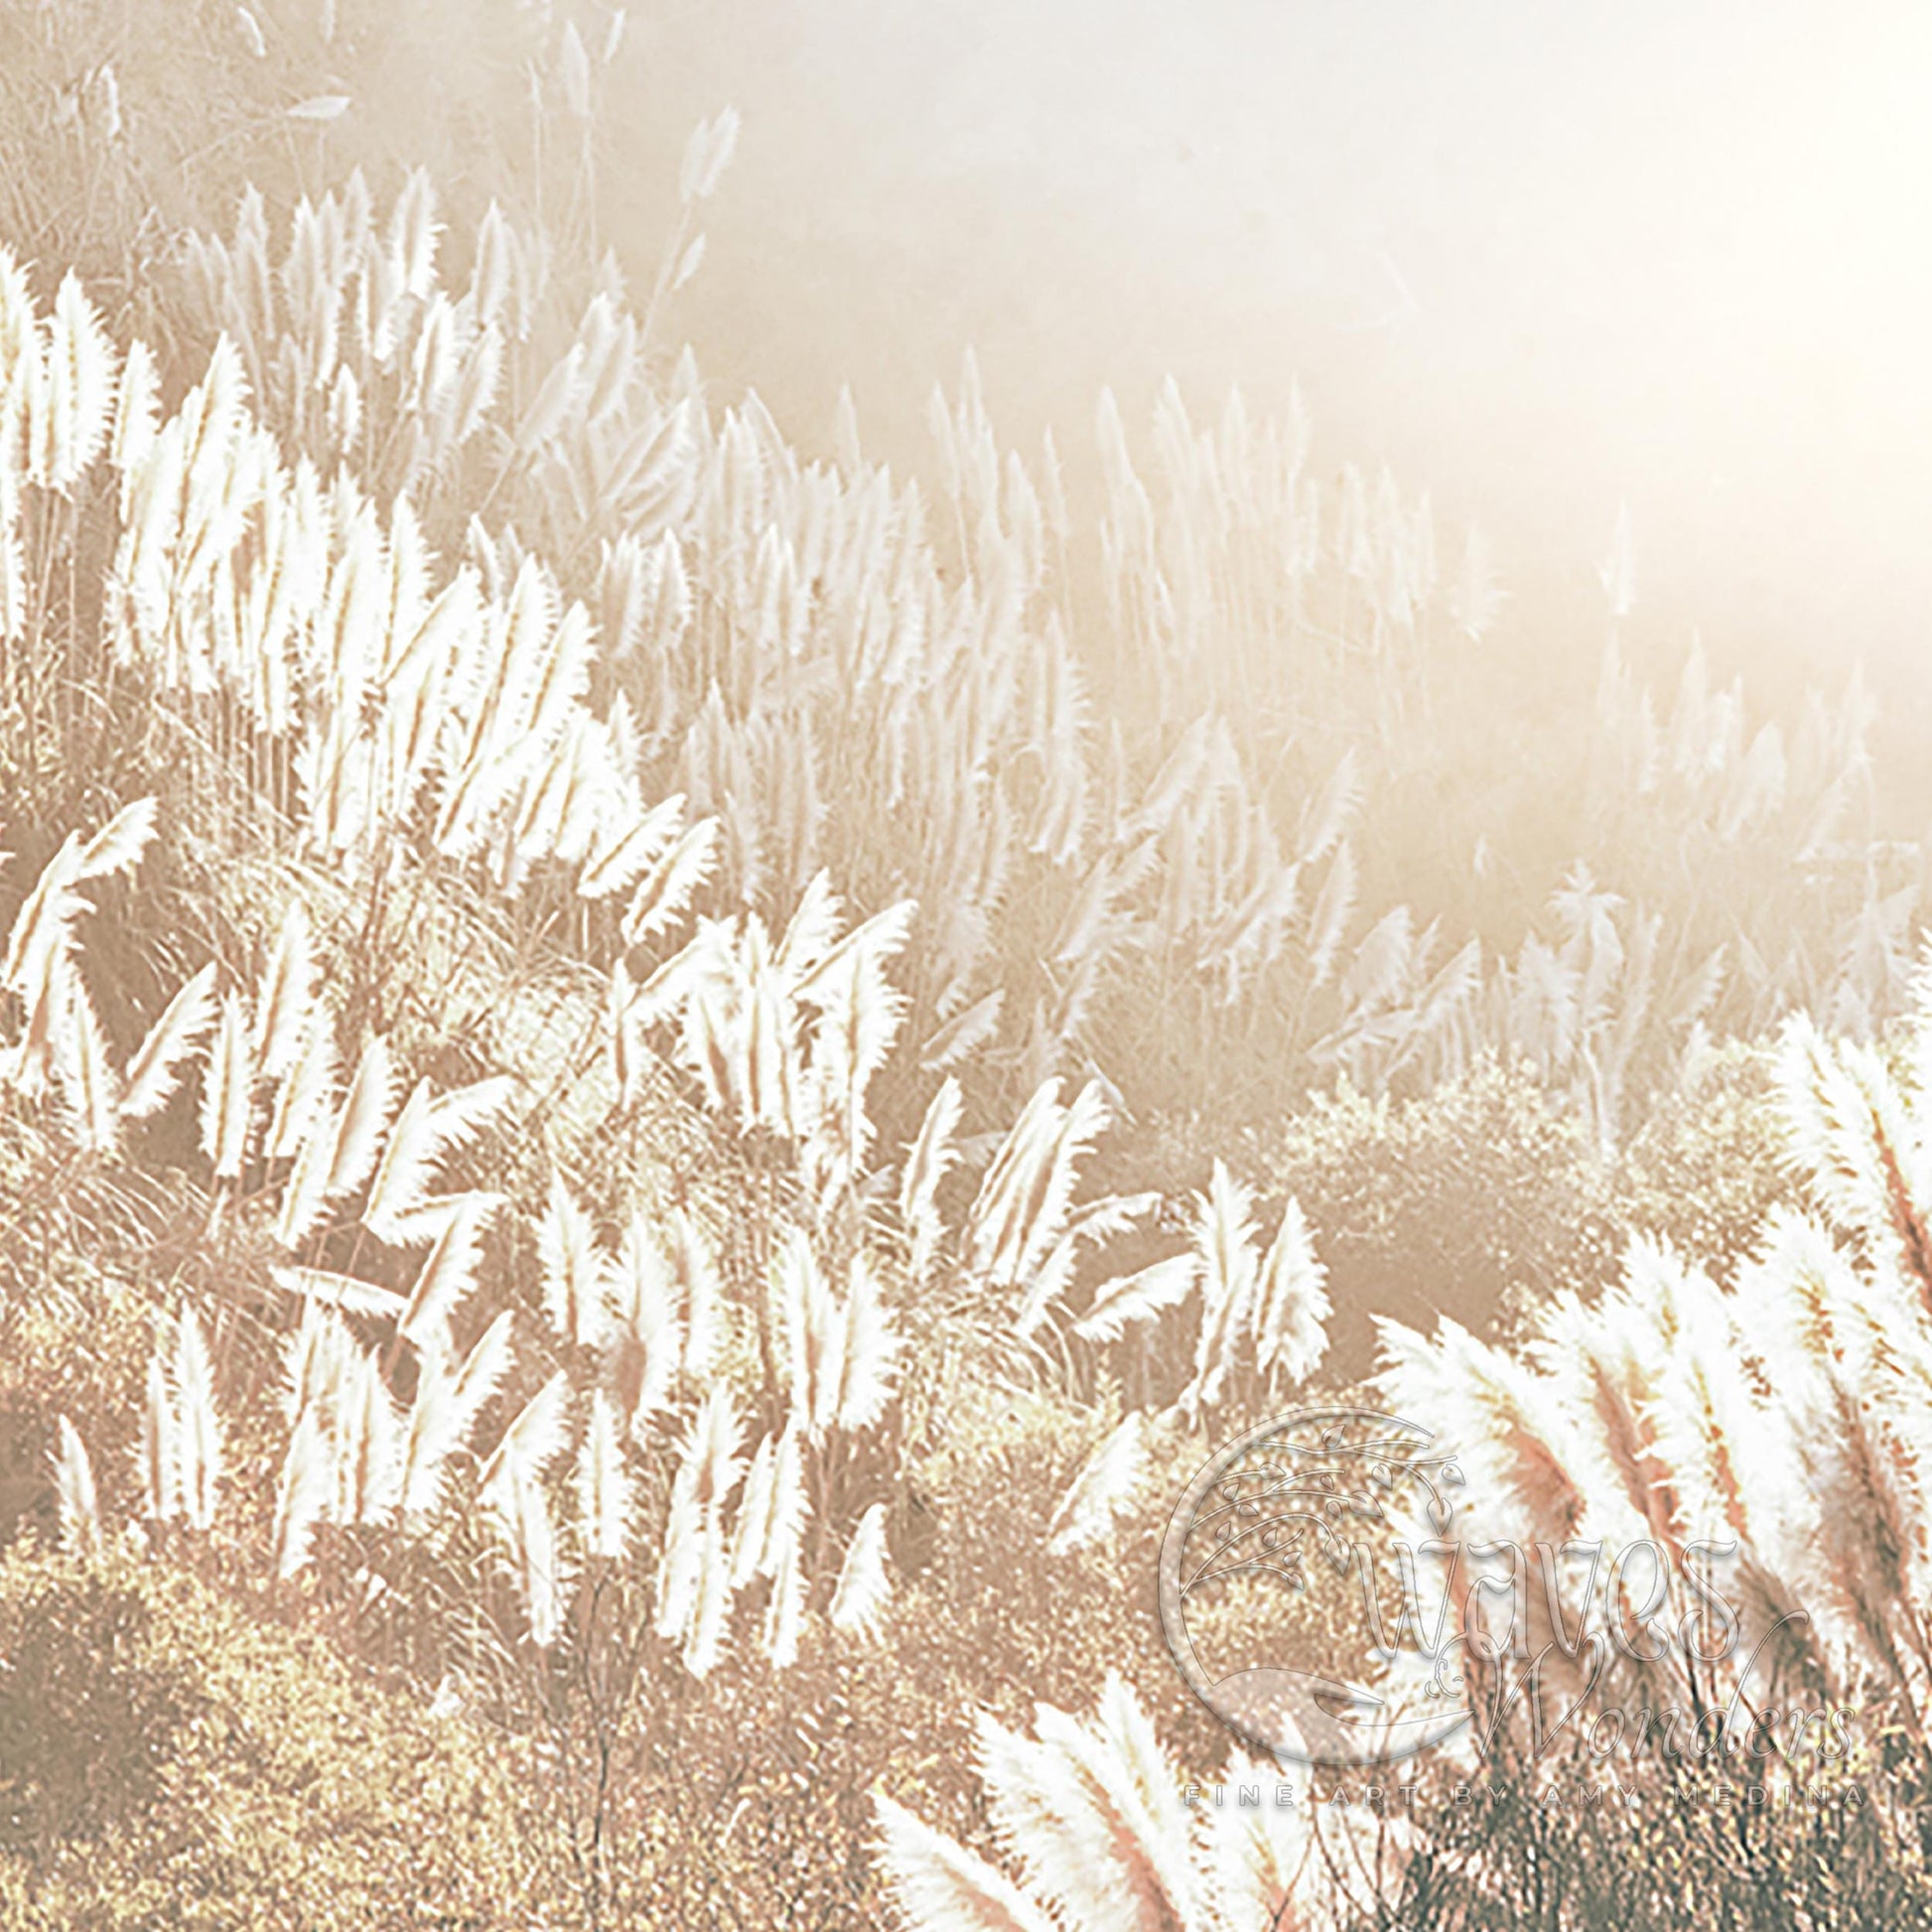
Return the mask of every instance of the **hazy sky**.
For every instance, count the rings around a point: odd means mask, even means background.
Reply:
[[[1103,380],[1133,409],[1171,368],[1205,406],[1233,379],[1266,403],[1299,374],[1328,460],[1390,458],[1407,485],[1430,484],[1449,520],[1475,507],[1536,621],[1569,635],[1592,620],[1593,569],[1624,497],[1635,518],[1642,612],[1659,637],[1682,641],[1694,621],[1725,652],[1912,658],[1932,633],[1932,9],[1447,0],[1426,4],[1109,0],[715,0],[637,21],[643,119],[662,124],[735,99],[746,129],[687,325],[727,390],[754,379],[803,434],[828,420],[840,380],[852,381],[868,431],[905,452],[926,391],[975,343],[1003,428],[1032,436],[1044,418],[1081,441]]]

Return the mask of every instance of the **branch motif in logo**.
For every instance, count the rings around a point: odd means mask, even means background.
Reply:
[[[1454,1511],[1449,1492],[1463,1481],[1453,1451],[1434,1447],[1433,1433],[1399,1417],[1359,1408],[1308,1409],[1272,1419],[1222,1447],[1197,1472],[1175,1508],[1160,1554],[1160,1608],[1169,1647],[1184,1679],[1211,1712],[1250,1742],[1283,1756],[1333,1767],[1392,1762],[1441,1741],[1467,1722],[1469,1713],[1437,1676],[1428,1685],[1429,1712],[1406,1716],[1369,1688],[1285,1662],[1212,1677],[1198,1655],[1186,1621],[1190,1603],[1200,1608],[1240,1579],[1258,1579],[1299,1592],[1324,1588],[1342,1594],[1351,1576],[1360,1586],[1363,1610],[1379,1641],[1382,1628],[1372,1546],[1395,1546],[1392,1506],[1407,1485],[1423,1492],[1422,1508],[1438,1537],[1447,1535]],[[1401,1550],[1404,1585],[1413,1592],[1413,1555]]]

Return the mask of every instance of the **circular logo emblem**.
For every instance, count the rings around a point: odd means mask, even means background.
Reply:
[[[1249,1430],[1220,1449],[1193,1477],[1173,1514],[1159,1561],[1159,1606],[1169,1647],[1185,1681],[1211,1712],[1246,1740],[1276,1755],[1334,1769],[1393,1762],[1445,1740],[1470,1720],[1466,1704],[1436,1672],[1402,1705],[1328,1670],[1311,1667],[1315,1629],[1328,1633],[1330,1650],[1391,1661],[1412,1630],[1418,1655],[1440,1661],[1445,1630],[1428,1630],[1419,1599],[1418,1549],[1403,1536],[1411,1521],[1433,1529],[1440,1552],[1453,1513],[1449,1491],[1463,1481],[1453,1453],[1435,1447],[1432,1432],[1397,1417],[1359,1408],[1298,1410]],[[1264,1647],[1267,1659],[1217,1675],[1201,1658],[1196,1634],[1211,1653]]]

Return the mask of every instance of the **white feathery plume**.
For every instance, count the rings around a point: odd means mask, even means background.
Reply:
[[[1035,1269],[1012,1322],[1013,1332],[1023,1340],[1030,1338],[1043,1322],[1052,1307],[1062,1301],[1074,1278],[1083,1231],[1077,1220],[1064,1230]]]
[[[42,956],[43,974],[24,998],[25,1016],[20,1025],[17,1041],[11,1050],[0,1052],[0,1080],[18,1087],[25,1098],[38,1101],[47,1091],[50,1073],[71,1085],[70,1050],[65,1047],[64,1035],[79,993],[78,975],[67,939]]]
[[[706,1514],[702,1535],[702,1554],[696,1584],[695,1598],[680,1661],[692,1676],[701,1680],[714,1668],[722,1654],[734,1598],[729,1543],[715,1508]]]
[[[404,1422],[398,1456],[397,1499],[405,1532],[419,1535],[443,1503],[449,1460],[464,1441],[466,1418],[456,1398],[456,1373],[440,1340],[422,1352],[415,1395]]]
[[[322,1308],[388,1319],[399,1319],[406,1307],[404,1298],[385,1287],[341,1274],[309,1267],[278,1265],[270,1268],[271,1279],[282,1289]]]
[[[886,1561],[886,1505],[882,1502],[871,1505],[860,1519],[840,1571],[830,1610],[830,1620],[834,1628],[856,1632],[872,1632],[892,1591]]]
[[[794,982],[794,999],[817,1009],[819,1015],[809,1049],[806,1082],[813,1098],[807,1116],[815,1116],[814,1140],[825,1143],[817,1156],[824,1172],[846,1175],[864,1166],[873,1130],[865,1109],[866,1091],[891,1052],[908,1004],[886,976],[885,961],[903,946],[913,909],[909,900],[864,922]],[[786,973],[782,950],[777,970]]]
[[[335,1407],[332,1451],[334,1490],[330,1512],[334,1521],[345,1526],[380,1522],[390,1513],[400,1496],[402,1433],[395,1408],[372,1352],[356,1347],[345,1359],[343,1379]]]
[[[517,1095],[517,1082],[508,1075],[490,1076],[440,1095],[431,1109],[431,1122],[441,1156],[468,1148],[511,1107]]]
[[[436,218],[434,183],[425,168],[413,168],[398,195],[392,215],[387,250],[399,271],[403,292],[420,302],[428,297],[435,286],[434,258],[442,228]]]
[[[1777,1055],[1777,1078],[1795,1155],[1822,1208],[1863,1241],[1875,1259],[1890,1259],[1915,1283],[1922,1305],[1932,1307],[1932,1233],[1924,1191],[1932,1176],[1923,1173],[1906,1104],[1884,1063],[1866,1047],[1827,1042],[1807,1017],[1788,1023]]]
[[[634,823],[595,851],[580,876],[577,890],[581,898],[600,899],[627,889],[664,851],[676,835],[686,802],[683,794],[677,792],[642,814]]]
[[[219,1020],[205,1072],[201,1117],[201,1146],[213,1169],[215,1179],[237,1179],[241,1173],[250,1127],[252,1079],[245,1016],[238,996],[230,991],[222,1000]]]
[[[845,1323],[808,1239],[801,1230],[792,1229],[773,1261],[774,1299],[783,1340],[783,1353],[793,1415],[814,1442],[820,1441],[835,1419],[843,1378],[843,1350],[846,1338]]]
[[[963,1108],[961,1089],[956,1077],[948,1075],[929,1103],[918,1134],[907,1153],[898,1193],[900,1219],[910,1246],[909,1268],[914,1284],[922,1286],[930,1276],[932,1262],[945,1229],[937,1204],[937,1191],[960,1157],[954,1144]]]
[[[1134,1193],[1101,1195],[1079,1205],[1069,1217],[1068,1230],[1084,1243],[1106,1243],[1130,1233],[1162,1205],[1163,1198],[1159,1190],[1143,1190]]]
[[[1876,1378],[1878,1363],[1873,1360],[1874,1326],[1865,1310],[1875,1301],[1877,1323],[1908,1331],[1912,1318],[1909,1303],[1894,1284],[1867,1281],[1818,1220],[1777,1207],[1766,1220],[1755,1252],[1740,1270],[1736,1298],[1751,1311],[1753,1339],[1763,1355],[1777,1393],[1794,1416],[1810,1413],[1829,1400],[1823,1385],[1842,1375],[1855,1386]]]
[[[1910,1019],[1907,1065],[1908,1105],[1917,1146],[1932,1147],[1932,944],[1925,944],[1910,984]]]
[[[795,1100],[798,1084],[798,1014],[793,994],[770,955],[762,923],[754,914],[746,920],[740,971],[744,987],[739,1016],[741,1023],[729,1036],[732,1049],[732,1089],[744,1120],[795,1138],[800,1126]]]
[[[527,1403],[508,1427],[479,1473],[479,1498],[487,1506],[503,1507],[506,1489],[521,1480],[539,1481],[548,1465],[559,1455],[566,1445],[569,1377],[559,1369]]]
[[[674,1264],[649,1220],[638,1212],[626,1227],[616,1256],[605,1264],[601,1286],[607,1314],[607,1338],[612,1376],[634,1435],[641,1441],[650,1419],[670,1404],[684,1350],[684,1327]]]
[[[670,1514],[657,1573],[655,1629],[661,1637],[684,1640],[683,1662],[693,1675],[704,1676],[716,1659],[731,1596],[731,1557],[721,1519],[745,1468],[739,1452],[740,1424],[726,1386],[715,1383],[689,1429],[672,1488]]]
[[[48,480],[54,488],[67,493],[95,460],[108,431],[118,358],[76,276],[69,271],[62,281],[48,326],[47,358],[49,397],[59,427]]]
[[[979,1049],[996,1035],[1005,1004],[1005,990],[997,989],[963,1009],[936,1029],[919,1049],[919,1067],[926,1072],[944,1072]]]
[[[285,1087],[271,1132],[270,1150],[288,1147],[295,1162],[286,1179],[275,1231],[277,1240],[286,1248],[294,1249],[318,1223],[327,1205],[327,1188],[336,1140],[337,1118],[328,1098],[333,1089],[334,1048],[324,1028],[318,1034]],[[309,1111],[307,1125],[291,1146],[290,1124],[284,1117],[297,1081],[306,1069],[322,1075],[327,1081]]]
[[[426,1190],[441,1167],[502,1115],[513,1102],[518,1087],[511,1077],[496,1075],[431,1099],[426,1081],[413,1091],[393,1129],[371,1184],[363,1219],[372,1234],[397,1246],[436,1238],[447,1223],[455,1201],[482,1199],[482,1195],[431,1197]]]
[[[745,1478],[732,1549],[731,1583],[734,1589],[744,1589],[756,1576],[770,1534],[777,1458],[777,1440],[768,1434],[760,1439]]]
[[[685,831],[653,865],[637,888],[622,922],[621,933],[626,945],[640,945],[677,924],[684,917],[692,897],[711,876],[717,861],[719,825],[715,818],[705,818]]]
[[[541,1480],[521,1468],[504,1485],[491,1493],[487,1513],[506,1550],[533,1640],[541,1648],[555,1642],[562,1625],[563,1580],[554,1525]]]
[[[20,365],[35,352],[39,318],[26,270],[11,248],[0,244],[0,366],[6,367],[8,383],[16,379]]]
[[[1231,1177],[1222,1162],[1216,1160],[1206,1194],[1196,1197],[1193,1247],[1201,1310],[1193,1376],[1177,1406],[1190,1418],[1218,1400],[1237,1362],[1242,1337],[1251,1327],[1260,1261],[1255,1249],[1251,1190]]]
[[[1531,1357],[1556,1383],[1567,1412],[1575,1419],[1582,1451],[1601,1472],[1584,1483],[1590,1534],[1613,1538],[1618,1547],[1648,1536],[1666,1545],[1677,1535],[1678,1501],[1657,1448],[1654,1412],[1657,1364],[1642,1344],[1652,1313],[1628,1288],[1617,1288],[1588,1308],[1573,1296],[1565,1296],[1541,1311]]]
[[[542,1307],[553,1330],[566,1342],[593,1347],[604,1339],[608,1320],[603,1290],[609,1265],[595,1238],[590,1216],[571,1195],[559,1174],[552,1173],[546,1205],[537,1230],[542,1269]]]
[[[314,1408],[303,1408],[296,1423],[278,1480],[273,1526],[273,1544],[278,1578],[285,1582],[298,1575],[308,1560],[316,1527],[324,1518],[335,1479],[329,1444]]]
[[[576,1469],[576,1489],[585,1547],[591,1557],[614,1562],[622,1560],[628,1545],[632,1504],[630,1478],[624,1462],[617,1413],[609,1398],[601,1392],[595,1394]]]
[[[1074,1324],[1073,1333],[1085,1340],[1101,1345],[1118,1339],[1130,1325],[1156,1317],[1159,1313],[1183,1302],[1199,1276],[1198,1258],[1191,1252],[1162,1259],[1128,1275],[1105,1281],[1096,1289],[1086,1313]]]
[[[1044,1704],[1035,1710],[1036,1742],[982,1717],[979,1727],[980,1752],[995,1833],[1020,1864],[1031,1888],[1072,1924],[1191,1927],[1200,1919],[1203,1885],[1193,1866],[1186,1812],[1172,1802],[1176,1778],[1137,1702],[1118,1674],[1110,1674],[1095,1719],[1084,1724]]]
[[[976,1724],[977,1756],[997,1842],[1018,1865],[1030,1890],[1050,1903],[1055,1921],[1085,1926],[1144,1925],[1162,1920],[1140,1910],[1144,1900],[1122,1896],[1124,1874],[1111,1855],[1113,1832],[1100,1808],[1101,1798],[1050,1740],[1030,1738],[1000,1724],[983,1711]]]
[[[315,972],[307,910],[299,899],[291,904],[256,995],[250,1047],[261,1077],[277,1081],[289,1072],[300,1054],[313,1010]]]
[[[581,406],[584,397],[586,349],[582,343],[577,343],[554,364],[517,429],[515,447],[521,453],[529,453],[548,443]]]
[[[1079,1162],[1110,1122],[1101,1084],[1089,1080],[1062,1111],[1049,1160],[1024,1198],[1023,1214],[1015,1223],[1016,1241],[1008,1252],[1011,1274],[1001,1273],[996,1262],[995,1278],[1025,1282],[1060,1240],[1068,1221]]]
[[[738,995],[731,982],[736,969],[735,936],[732,928],[710,919],[700,919],[696,936],[655,969],[630,998],[629,1023],[641,1033],[657,1025],[677,1022],[677,1054],[704,1083],[709,1104],[722,1107],[734,1093],[734,1049],[724,1036],[736,1029]]]
[[[154,355],[143,341],[132,342],[123,364],[109,440],[109,461],[120,474],[120,514],[124,525],[128,520],[135,480],[154,442],[159,411],[159,379]]]
[[[501,1198],[487,1193],[457,1197],[433,1243],[398,1317],[398,1333],[420,1350],[428,1338],[443,1329],[458,1308],[476,1288],[481,1267],[483,1233]]]
[[[611,1069],[621,1112],[635,1108],[642,1096],[651,1061],[646,1043],[634,985],[622,958],[613,968],[606,1008]]]
[[[802,1550],[804,1536],[810,1517],[810,1499],[805,1487],[802,1433],[794,1425],[779,1437],[773,1462],[762,1546],[755,1566],[755,1574],[776,1581],[790,1557]]]
[[[1265,1374],[1278,1365],[1291,1383],[1300,1384],[1317,1367],[1327,1346],[1326,1321],[1332,1310],[1325,1286],[1325,1269],[1315,1256],[1311,1236],[1299,1202],[1291,1198],[1260,1273],[1253,1312],[1257,1367]]]
[[[671,1641],[684,1637],[693,1623],[708,1554],[705,1515],[695,1495],[694,1487],[675,1483],[662,1539],[655,1581],[653,1629],[658,1636]]]
[[[728,1388],[720,1382],[709,1389],[688,1434],[674,1486],[689,1494],[703,1509],[723,1509],[736,1492],[744,1467],[740,1450],[742,1428]]]
[[[73,874],[76,883],[132,871],[139,863],[155,833],[158,815],[158,800],[152,796],[126,804],[79,851]]]
[[[1061,1115],[1058,1080],[1046,1080],[1031,1094],[986,1171],[966,1221],[966,1242],[976,1274],[991,1278],[1002,1256],[1020,1246],[1014,1223],[1024,1223],[1024,1204],[1035,1185],[1035,1177],[1051,1160]]]
[[[671,1213],[673,1255],[684,1292],[685,1313],[684,1372],[694,1383],[708,1375],[724,1337],[725,1310],[724,1283],[714,1247],[692,1211],[679,1205]]]
[[[102,1546],[102,1531],[91,1465],[83,1442],[70,1420],[64,1414],[57,1419],[58,1448],[52,1461],[62,1542],[88,1557],[98,1555]]]
[[[1578,1533],[1587,1513],[1589,1457],[1556,1384],[1444,1317],[1432,1342],[1395,1321],[1376,1319],[1383,1363],[1377,1379],[1396,1413],[1427,1417],[1467,1463],[1484,1473],[1470,1478],[1471,1505],[1499,1517],[1504,1533],[1527,1529],[1518,1541],[1560,1543]]]
[[[10,435],[3,408],[0,404],[0,644],[12,644],[22,635],[28,620],[30,595],[27,557],[19,524],[20,484],[13,474],[5,451]]]
[[[1750,1543],[1758,1526],[1747,1517],[1745,1463],[1756,1459],[1756,1447],[1771,1419],[1749,1389],[1739,1335],[1725,1297],[1700,1270],[1678,1269],[1668,1310],[1661,1310],[1671,1340],[1663,1355],[1652,1407],[1657,1453],[1667,1467],[1683,1514],[1685,1535],[1731,1535]]]
[[[200,1318],[192,1311],[184,1312],[178,1324],[174,1385],[178,1402],[179,1482],[183,1512],[191,1528],[205,1531],[212,1525],[222,1465],[222,1434],[213,1392],[211,1364]]]
[[[1063,1726],[1065,1736],[1087,1745],[1080,1759],[1091,1781],[1104,1792],[1120,1828],[1119,1837],[1132,1840],[1134,1852],[1124,1860],[1149,1896],[1164,1894],[1170,1910],[1184,1924],[1200,1916],[1200,1879],[1194,1868],[1187,1825],[1172,1804],[1176,1772],[1137,1695],[1118,1671],[1109,1671],[1093,1720],[1081,1726],[1049,1710],[1039,1721],[1040,1733]]]
[[[838,941],[845,909],[832,888],[830,874],[822,868],[807,882],[776,950],[775,963],[783,979],[795,986],[827,957]]]
[[[357,1345],[337,1311],[318,1300],[305,1297],[298,1330],[283,1344],[284,1371],[277,1404],[291,1425],[309,1409],[332,1410],[342,1383],[345,1366]]]
[[[313,1230],[330,1204],[360,1184],[375,1164],[391,1100],[391,1062],[385,1041],[373,1037],[364,1049],[346,1095],[335,1113],[314,1119],[296,1151],[295,1165],[288,1177],[275,1235],[284,1247],[294,1248]],[[291,1087],[304,1071],[302,1062],[290,1076]]]
[[[1823,1611],[1815,1627],[1822,1644],[1843,1677],[1865,1676],[1875,1664],[1901,1687],[1908,1679],[1893,1633],[1894,1616],[1923,1593],[1915,1582],[1924,1562],[1917,1531],[1924,1518],[1924,1496],[1908,1444],[1882,1413],[1874,1415],[1860,1391],[1832,1379],[1820,1412],[1796,1418],[1804,1496],[1815,1501],[1816,1512],[1800,1550],[1797,1578],[1807,1588],[1806,1607],[1816,1600]],[[1789,1521],[1776,1524],[1791,1542]]]
[[[899,1352],[898,1340],[882,1306],[877,1278],[863,1254],[855,1254],[850,1264],[848,1293],[843,1310],[843,1340],[838,1352],[840,1374],[835,1418],[837,1426],[848,1431],[861,1431],[879,1420],[890,1400],[892,1379]]]
[[[264,1150],[267,1158],[278,1161],[298,1157],[312,1144],[318,1144],[311,1165],[317,1170],[315,1185],[319,1187],[327,1177],[327,1135],[319,1131],[329,1114],[336,1097],[339,1062],[333,1026],[327,1014],[318,1009],[312,1013],[300,1052],[278,1091]]]
[[[1231,1176],[1224,1163],[1215,1160],[1206,1195],[1197,1197],[1194,1240],[1204,1297],[1229,1304],[1244,1314],[1253,1307],[1258,1265],[1254,1234],[1252,1190]]]
[[[922,1932],[1062,1932],[1058,1922],[994,1866],[882,1794],[875,1794],[874,1804],[882,1835],[878,1858],[895,1903],[905,1924]]]
[[[437,1150],[430,1124],[432,1101],[429,1081],[423,1080],[411,1091],[388,1136],[372,1178],[362,1216],[363,1224],[376,1239],[394,1245],[403,1245],[409,1218],[419,1210],[427,1196],[433,1176]]]
[[[736,107],[728,105],[712,118],[698,123],[687,141],[680,168],[679,191],[681,202],[688,206],[708,199],[714,192],[734,153],[741,120]]]
[[[1736,1457],[1757,1545],[1777,1566],[1780,1583],[1802,1595],[1823,1650],[1841,1676],[1854,1675],[1880,1661],[1896,1671],[1887,1606],[1922,1592],[1923,1430],[1928,1373],[1925,1327],[1913,1292],[1888,1268],[1863,1274],[1815,1221],[1782,1212],[1773,1217],[1762,1247],[1740,1276],[1736,1298],[1752,1310],[1750,1333],[1786,1430],[1796,1438],[1796,1470],[1754,1455]]]
[[[467,1435],[485,1405],[498,1391],[510,1368],[512,1317],[505,1310],[492,1320],[469,1351],[456,1378],[453,1394],[460,1433]]]
[[[1145,1476],[1149,1462],[1144,1412],[1132,1410],[1102,1442],[1084,1463],[1056,1509],[1049,1527],[1048,1554],[1063,1555],[1088,1546],[1106,1536]]]
[[[1097,1083],[1089,1083],[1068,1107],[1058,1105],[1059,1080],[1047,1079],[1031,1097],[985,1174],[968,1220],[967,1244],[974,1271],[984,1281],[1013,1284],[1026,1281],[1063,1232],[1069,1208],[1077,1160],[1107,1124],[1107,1111]]]
[[[211,962],[184,984],[152,1027],[127,1067],[120,1106],[122,1120],[146,1119],[160,1110],[171,1097],[178,1083],[180,1068],[212,1027],[216,1010],[214,994],[215,968]]]
[[[787,1670],[796,1660],[804,1619],[807,1583],[804,1575],[801,1543],[795,1538],[785,1538],[775,1554],[772,1587],[761,1637],[764,1655],[774,1670]]]
[[[1255,1926],[1293,1932],[1314,1920],[1292,1909],[1294,1893],[1315,1852],[1315,1839],[1307,1809],[1272,1805],[1234,1808],[1231,1816],[1214,1815],[1208,1835],[1208,1859],[1219,1922],[1229,1928]],[[1220,1783],[1228,1787],[1258,1786],[1280,1779],[1280,1761],[1263,1766],[1237,1750],[1221,1774]],[[1284,1742],[1300,1742],[1291,1721],[1280,1715],[1270,1722],[1288,1731]]]
[[[147,1373],[140,1448],[140,1466],[148,1517],[161,1523],[174,1519],[181,1511],[181,1433],[175,1397],[159,1347],[151,1358]]]
[[[4,962],[0,962],[0,987],[19,995],[31,1005],[44,998],[56,957],[65,958],[70,950],[72,922],[88,905],[74,889],[79,879],[80,846],[71,833],[42,871],[23,901],[12,926]]]
[[[1355,906],[1357,878],[1352,846],[1345,838],[1337,847],[1327,869],[1321,890],[1310,913],[1308,942],[1311,979],[1317,988],[1325,983],[1333,970],[1338,951]]]
[[[66,982],[65,1013],[56,1023],[56,1068],[68,1107],[70,1128],[80,1148],[97,1155],[111,1152],[117,1144],[119,1127],[117,1084],[103,1034],[93,1005],[76,974],[62,974]]]
[[[393,1102],[393,1064],[386,1040],[380,1037],[371,1037],[361,1056],[338,1120],[324,1200],[339,1199],[360,1185],[374,1166]]]

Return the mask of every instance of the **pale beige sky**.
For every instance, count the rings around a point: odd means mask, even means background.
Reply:
[[[1330,458],[1388,456],[1452,510],[1474,504],[1536,605],[1564,628],[1587,619],[1587,589],[1622,497],[1632,503],[1648,619],[1678,637],[1697,621],[1723,650],[1905,660],[1932,634],[1932,8],[1523,0],[719,0],[639,22],[648,116],[738,100],[746,137],[689,326],[726,381],[758,380],[806,431],[850,378],[869,426],[892,438],[971,340],[1016,433],[1048,416],[1081,435],[1102,379],[1133,399],[1173,367],[1203,402],[1236,378],[1264,402],[1300,375]]]

